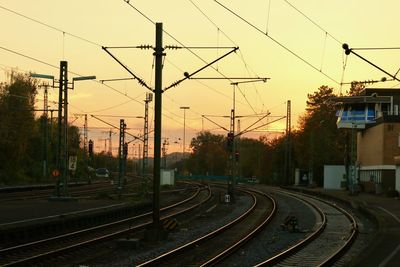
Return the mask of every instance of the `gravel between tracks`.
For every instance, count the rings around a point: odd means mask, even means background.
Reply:
[[[180,224],[177,230],[169,233],[167,240],[153,243],[141,242],[139,247],[135,249],[115,249],[110,253],[81,264],[87,266],[105,266],[109,267],[130,266],[149,260],[176,247],[199,237],[218,228],[237,217],[250,207],[252,203],[250,197],[246,195],[237,196],[235,204],[218,204],[200,212],[192,219]]]
[[[273,194],[279,202],[277,215],[267,227],[260,232],[258,236],[236,252],[233,256],[229,257],[217,266],[252,266],[305,238],[313,228],[316,220],[315,215],[307,206],[289,197],[285,197],[279,194]],[[228,221],[237,216],[250,206],[251,199],[247,196],[240,196],[234,205],[219,204],[209,212],[205,213],[200,213],[193,219],[181,224],[178,230],[170,233],[166,241],[153,243],[140,242],[140,246],[135,249],[113,249],[113,251],[91,260],[80,263],[86,266],[109,266],[113,267],[122,266],[132,266],[150,259],[164,252],[166,252],[184,243],[194,239],[210,231],[219,227]],[[367,219],[359,214],[357,214],[358,222],[361,226],[359,237],[351,250],[337,266],[351,262],[352,258],[357,256],[360,252],[370,241],[371,234],[375,229],[372,223]],[[297,216],[300,232],[289,233],[281,228],[281,224],[286,216],[292,215]]]

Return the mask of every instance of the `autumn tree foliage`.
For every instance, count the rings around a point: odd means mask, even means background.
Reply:
[[[199,132],[196,137],[192,139],[190,146],[193,151],[189,158],[188,163],[188,167],[190,172],[194,174],[224,175],[226,167],[227,162],[226,141],[224,135],[216,135],[211,133],[207,131]]]
[[[299,118],[299,127],[293,130],[291,135],[290,146],[288,146],[288,137],[284,135],[269,140],[264,136],[258,140],[246,138],[237,138],[236,143],[240,156],[238,164],[239,168],[239,177],[256,177],[263,183],[282,185],[294,183],[294,169],[297,168],[312,172],[314,182],[321,186],[323,182],[323,165],[343,165],[345,157],[345,132],[336,128],[336,107],[331,99],[337,96],[332,88],[327,86],[321,86],[315,92],[308,94],[305,113]],[[189,170],[195,174],[207,174],[222,175],[227,173],[227,168],[228,155],[226,147],[226,137],[221,135],[215,135],[209,132],[201,132],[192,140],[191,147],[193,152],[190,158]],[[285,169],[285,156],[287,148],[291,149],[291,167],[289,180],[284,179]],[[361,87],[357,84],[357,88],[353,89],[352,93],[359,92]]]
[[[34,107],[36,91],[36,85],[32,79],[24,75],[14,74],[11,77],[11,84],[0,84],[0,183],[8,183],[16,179],[22,179],[23,176],[26,175],[27,169],[21,166],[31,167],[36,156],[35,153],[26,153],[30,150],[30,146],[35,143],[39,131],[38,126],[35,122],[34,111]]]
[[[294,141],[295,155],[295,164],[298,168],[308,170],[312,172],[314,182],[322,186],[323,180],[323,165],[342,165],[344,162],[344,141],[345,143],[344,133],[337,128],[336,123],[336,108],[331,99],[338,96],[333,92],[333,88],[326,86],[321,86],[313,93],[308,95],[308,99],[306,103],[306,112],[299,119],[299,130],[296,132]]]
[[[56,118],[51,123],[50,119],[44,120],[44,117],[35,118],[35,104],[37,92],[37,83],[27,75],[14,73],[10,73],[10,82],[0,84],[0,185],[10,185],[34,183],[46,183],[52,181],[51,177],[44,175],[43,165],[45,146],[47,142],[47,162],[48,166],[47,173],[49,173],[51,168],[55,168],[55,161],[57,133],[57,129]],[[82,153],[79,147],[80,141],[79,129],[70,125],[68,130],[69,150],[71,153],[80,155]],[[44,137],[44,128],[50,129],[53,124],[53,129],[48,136],[48,141]]]

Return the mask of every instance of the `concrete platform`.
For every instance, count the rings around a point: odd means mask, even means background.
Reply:
[[[92,212],[110,209],[125,205],[122,201],[102,200],[80,200],[74,201],[59,201],[37,200],[22,200],[0,203],[0,228],[3,228],[8,225],[13,225],[25,222],[31,222],[49,220],[53,218],[77,215],[80,213]]]

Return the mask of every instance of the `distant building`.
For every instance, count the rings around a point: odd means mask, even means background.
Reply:
[[[400,167],[395,165],[400,165],[400,137],[400,116],[399,112],[400,100],[400,89],[374,89],[365,89],[359,96],[340,97],[333,99],[338,105],[337,117],[338,116],[337,124],[338,128],[343,128],[352,129],[357,132],[357,169],[358,173],[357,178],[366,191],[386,191],[395,189],[400,192]],[[398,177],[396,182],[396,168]]]

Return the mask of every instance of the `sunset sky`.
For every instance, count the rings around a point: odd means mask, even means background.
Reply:
[[[307,95],[315,91],[322,85],[332,86],[336,93],[345,93],[349,88],[348,83],[354,80],[379,80],[386,75],[354,55],[345,56],[341,44],[348,43],[351,48],[371,48],[400,47],[398,15],[400,2],[395,0],[338,0],[332,1],[310,0],[256,0],[252,1],[232,0],[175,0],[169,1],[135,0],[127,1],[121,0],[107,1],[103,0],[69,1],[48,0],[30,1],[0,0],[0,82],[7,81],[6,72],[12,69],[22,72],[31,72],[59,76],[58,66],[61,60],[68,60],[69,79],[81,75],[96,75],[98,81],[84,81],[75,83],[75,91],[69,91],[69,121],[79,127],[83,127],[84,119],[73,114],[89,114],[89,137],[95,141],[95,153],[104,150],[104,140],[110,127],[90,116],[94,115],[119,127],[119,119],[124,118],[130,133],[140,135],[143,131],[143,119],[134,117],[144,115],[144,96],[149,91],[134,80],[100,83],[104,79],[131,78],[130,74],[102,50],[102,46],[124,46],[155,45],[155,22],[163,22],[163,44],[193,47],[211,47],[207,49],[167,49],[163,70],[163,88],[184,77],[183,72],[192,73],[229,51],[231,47],[239,46],[239,51],[224,58],[193,77],[267,77],[271,79],[265,82],[242,84],[236,90],[236,114],[240,116],[242,130],[256,121],[257,117],[250,114],[271,112],[270,118],[264,119],[264,123],[286,115],[286,101],[292,100],[292,126],[296,127],[298,116],[304,113]],[[182,151],[183,125],[183,106],[191,107],[186,112],[186,147],[194,135],[203,129],[218,134],[227,133],[206,120],[201,120],[204,114],[224,127],[229,128],[229,117],[233,102],[233,87],[230,80],[216,80],[187,80],[163,94],[163,138],[168,138],[170,144],[168,152]],[[129,49],[112,49],[113,53],[138,76],[154,87],[153,50]],[[359,50],[360,54],[393,75],[400,69],[400,49],[387,50]],[[261,135],[274,136],[274,131],[280,132],[284,131],[285,119],[247,135],[256,138]],[[392,88],[400,86],[398,82],[391,81],[368,86]],[[39,91],[37,107],[43,108],[43,91]],[[114,154],[118,143],[118,133],[114,130],[113,138]],[[50,100],[57,101],[57,89],[51,89]],[[151,104],[149,124],[153,127],[153,102]],[[151,138],[149,155],[152,155],[153,139]],[[50,102],[50,108],[57,108],[57,103]]]

